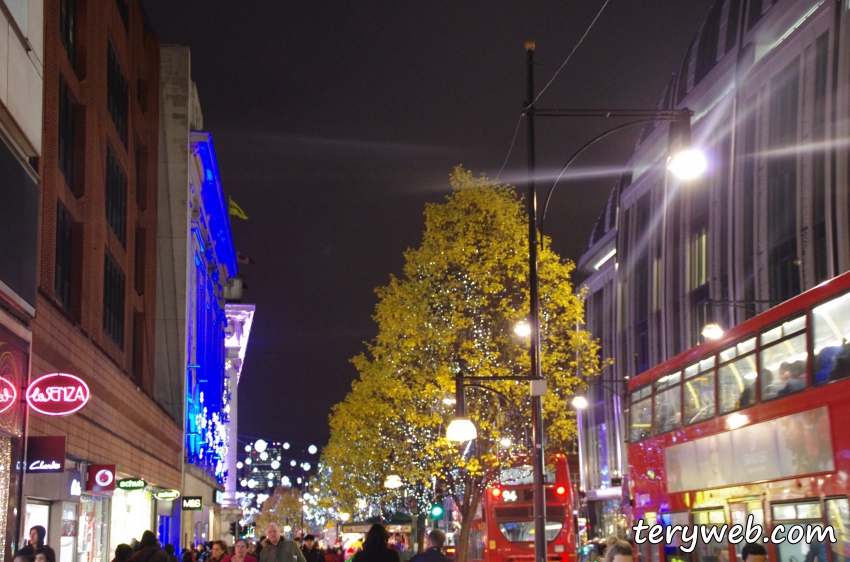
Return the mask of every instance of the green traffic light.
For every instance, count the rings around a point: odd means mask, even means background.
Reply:
[[[434,504],[431,508],[430,513],[431,517],[436,519],[442,516],[444,512],[443,506],[440,504]]]

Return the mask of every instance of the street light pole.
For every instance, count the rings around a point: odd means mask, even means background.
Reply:
[[[534,66],[533,56],[535,45],[533,41],[528,41],[525,45],[527,56],[527,91],[525,107],[525,115],[527,124],[528,188],[528,209],[529,231],[528,235],[529,253],[530,344],[532,440],[534,543],[534,562],[547,562],[547,543],[545,531],[544,446],[543,429],[542,394],[539,388],[535,388],[535,382],[543,379],[540,362],[540,325],[539,302],[537,209],[537,201],[535,181],[536,167],[534,116]]]

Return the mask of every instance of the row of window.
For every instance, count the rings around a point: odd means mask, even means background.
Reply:
[[[799,392],[810,386],[850,377],[850,292],[813,306],[809,315],[800,315],[699,360],[681,370],[669,373],[630,394],[630,438],[633,442],[752,406],[758,402],[771,400]]]

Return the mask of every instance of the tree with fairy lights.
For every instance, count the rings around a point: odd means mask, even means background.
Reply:
[[[263,502],[260,513],[255,520],[261,535],[265,535],[265,528],[271,523],[276,523],[283,533],[287,526],[294,530],[301,527],[303,505],[299,489],[277,486],[272,494]]]
[[[472,519],[487,487],[499,482],[504,470],[526,464],[530,451],[530,407],[527,381],[478,381],[466,391],[467,415],[477,427],[478,438],[462,445],[445,440],[445,430],[455,411],[454,401],[456,375],[499,378],[529,375],[528,339],[517,336],[513,328],[528,316],[528,256],[526,214],[514,189],[457,167],[451,176],[452,192],[444,203],[426,205],[426,227],[421,247],[406,251],[403,274],[377,290],[379,300],[374,317],[379,334],[353,362],[360,374],[347,398],[335,407],[331,419],[331,439],[323,454],[324,479],[342,510],[351,510],[358,500],[382,507],[403,507],[413,515],[425,513],[434,501],[451,496],[462,521],[456,537],[457,562],[465,562]],[[555,255],[547,240],[539,255],[542,371],[549,387],[543,402],[548,455],[567,449],[575,434],[575,420],[569,404],[574,392],[584,387],[584,378],[599,374],[598,342],[580,328],[584,308],[569,279],[574,264]]]

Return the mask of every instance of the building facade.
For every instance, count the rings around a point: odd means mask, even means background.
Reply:
[[[212,136],[205,132],[196,89],[191,77],[189,48],[180,46],[163,46],[161,52],[162,63],[159,168],[159,206],[157,280],[156,361],[159,378],[155,392],[171,416],[184,426],[183,497],[196,499],[193,509],[183,511],[180,544],[192,545],[221,537],[224,485],[228,477],[226,464],[230,441],[229,424],[234,371],[227,364],[232,361],[226,352],[228,317],[226,311],[225,287],[238,273],[230,226],[228,201],[224,197]]]
[[[845,2],[810,0],[717,0],[663,94],[659,109],[691,108],[692,143],[708,154],[709,170],[701,179],[678,182],[666,169],[666,157],[682,144],[681,130],[662,122],[646,126],[578,265],[588,275],[587,327],[601,340],[604,356],[615,359],[600,384],[593,383],[580,439],[586,460],[582,481],[587,494],[586,519],[593,522],[589,535],[604,536],[621,513],[622,499],[628,499],[623,423],[625,380],[701,343],[704,325],[714,322],[727,329],[850,268],[850,239],[847,132],[850,110],[847,102],[850,73],[848,6]],[[625,479],[604,479],[615,467]]]
[[[22,2],[4,0],[0,12],[0,114],[0,247],[0,380],[4,388],[0,395],[0,506],[0,553],[7,561],[18,547],[23,514],[23,459],[25,444],[25,423],[26,409],[17,398],[18,391],[29,384],[32,349],[32,325],[37,305],[37,268],[39,241],[38,227],[40,184],[38,161],[42,154],[42,95],[45,58],[44,45],[43,6],[41,0]]]
[[[29,411],[28,436],[65,438],[58,469],[25,474],[26,520],[21,536],[36,522],[47,527],[49,543],[55,547],[60,562],[111,560],[115,546],[140,538],[144,530],[158,531],[162,542],[170,542],[171,521],[180,514],[178,502],[155,499],[156,492],[181,488],[182,429],[154,399],[154,331],[156,231],[156,159],[158,135],[159,45],[138,0],[45,0],[43,8],[44,63],[42,147],[39,169],[41,179],[40,238],[35,319],[32,323],[32,376],[65,372],[81,379],[91,392],[87,404],[73,415],[55,416]],[[28,471],[37,459],[28,454]]]

